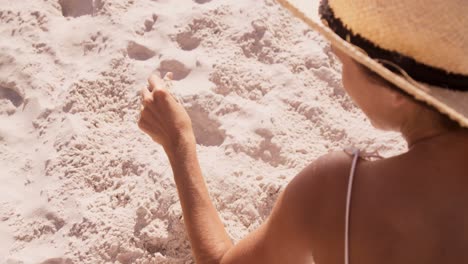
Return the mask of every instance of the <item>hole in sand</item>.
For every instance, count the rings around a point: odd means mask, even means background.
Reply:
[[[257,159],[259,158],[273,166],[276,167],[280,164],[284,164],[284,159],[281,155],[282,148],[272,141],[274,134],[270,130],[261,128],[254,132],[265,139],[260,143],[258,150],[253,153],[253,157]]]
[[[185,78],[190,74],[191,70],[178,60],[163,60],[160,65],[159,70],[161,74],[162,79],[168,71],[173,73],[173,79],[176,80],[181,80]]]
[[[150,59],[156,55],[156,53],[152,50],[142,45],[132,41],[131,40],[128,44],[127,49],[128,56],[132,59],[142,61]]]
[[[63,16],[68,17],[77,17],[85,15],[92,15],[93,13],[93,0],[59,0],[59,3],[62,9],[62,12]]]
[[[182,32],[177,35],[176,40],[180,47],[184,50],[190,51],[191,50],[196,49],[199,45],[201,41],[199,38],[194,37],[192,32]]]
[[[216,120],[210,118],[209,113],[199,105],[195,105],[186,109],[192,120],[192,125],[196,139],[197,143],[201,145],[210,146],[220,146],[224,141],[226,137],[225,131],[220,129],[221,124]]]
[[[70,259],[66,258],[51,258],[46,260],[42,262],[40,263],[42,264],[71,264],[74,262]]]
[[[24,99],[15,89],[4,87],[0,85],[0,99],[6,99],[10,101],[16,107],[18,107],[23,103]]]

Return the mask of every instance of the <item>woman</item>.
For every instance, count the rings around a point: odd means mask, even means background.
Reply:
[[[314,19],[313,4],[303,0],[279,0],[283,5],[332,42],[333,51],[343,63],[343,83],[348,94],[378,128],[401,132],[409,146],[408,152],[391,158],[368,161],[358,150],[330,153],[309,165],[289,184],[279,197],[268,220],[254,232],[236,245],[232,244],[209,197],[196,156],[196,144],[189,117],[182,106],[172,97],[158,77],[150,76],[150,89],[142,89],[143,103],[139,127],[165,148],[171,163],[183,211],[186,227],[197,263],[313,263],[324,264],[333,263],[468,263],[468,192],[468,85],[468,57],[467,20],[468,6],[462,0],[430,1],[329,0],[321,2],[320,13],[326,27]]]

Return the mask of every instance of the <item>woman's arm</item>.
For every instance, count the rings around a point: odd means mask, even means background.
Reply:
[[[198,162],[194,142],[183,142],[179,147],[167,152],[171,163],[183,212],[186,229],[189,236],[195,258],[197,263],[230,264],[288,263],[311,263],[312,259],[311,248],[311,238],[308,231],[308,227],[311,223],[307,221],[304,203],[306,196],[303,192],[303,179],[311,174],[313,166],[306,169],[300,174],[295,179],[280,195],[268,220],[255,231],[236,245],[232,244],[225,230],[217,211],[210,199]]]
[[[196,153],[196,146],[195,141],[192,136],[192,139],[183,140],[181,144],[166,151],[172,167],[182,209],[186,228],[192,246],[192,250],[197,263],[220,263],[223,256],[233,245],[223,225],[216,209],[210,199],[208,191],[204,180],[201,171]]]
[[[151,88],[142,90],[143,104],[139,125],[142,130],[151,136],[153,140],[163,146],[170,160],[182,207],[186,228],[196,261],[200,264],[269,263],[311,263],[311,238],[308,231],[309,223],[308,219],[309,212],[304,207],[310,189],[305,187],[304,181],[313,171],[314,166],[309,166],[281,193],[268,220],[258,229],[237,245],[233,245],[211,200],[201,172],[196,152],[196,144],[189,117],[185,110],[162,85],[162,81],[157,76],[152,76],[149,81]]]
[[[232,244],[213,204],[210,199],[199,165],[196,153],[196,145],[193,139],[184,141],[176,147],[167,151],[172,167],[183,211],[185,224],[190,240],[195,258],[197,263],[230,264],[240,263],[244,264],[275,263],[311,263],[312,259],[311,250],[311,239],[307,228],[311,223],[307,221],[307,213],[304,209],[305,193],[301,190],[304,190],[304,179],[309,176],[315,166],[310,166],[298,175],[295,179],[280,195],[268,220],[259,228],[236,245]]]
[[[178,191],[183,212],[186,229],[192,246],[193,253],[197,263],[219,263],[224,254],[233,246],[227,234],[215,208],[210,199],[200,168],[196,153],[196,143],[190,119],[186,111],[171,95],[164,85],[164,81],[154,75],[149,78],[149,87],[142,89],[142,105],[140,117],[138,121],[138,126],[156,142],[163,146],[170,161]]]

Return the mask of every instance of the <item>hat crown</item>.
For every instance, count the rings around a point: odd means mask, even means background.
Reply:
[[[468,2],[464,0],[414,0],[410,1],[404,0],[329,0],[329,5],[335,14],[350,31],[368,40],[380,48],[407,56],[423,64],[457,74],[468,75],[468,14]]]

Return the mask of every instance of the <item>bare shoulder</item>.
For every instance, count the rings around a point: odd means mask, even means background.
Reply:
[[[311,256],[320,251],[336,248],[336,242],[328,243],[322,240],[337,237],[332,234],[339,232],[337,212],[344,214],[345,194],[347,178],[352,158],[344,152],[336,152],[325,155],[313,162],[299,173],[288,185],[278,198],[268,219],[254,232],[237,244],[223,259],[223,264],[242,263],[311,263]],[[336,251],[332,251],[330,255],[336,255]],[[343,222],[339,222],[341,228]]]
[[[351,167],[352,160],[352,156],[340,151],[341,152],[331,152],[321,157],[314,161],[299,173],[291,182],[288,187],[289,189],[299,193],[306,199],[324,198],[324,195],[331,196],[339,190],[341,185],[346,185]]]
[[[285,195],[294,196],[287,200],[298,202],[296,210],[304,212],[303,216],[307,223],[305,227],[310,235],[312,244],[321,245],[325,245],[323,239],[341,236],[343,232],[347,186],[353,157],[343,152],[332,152],[321,157],[314,161],[297,175],[290,183],[285,191]],[[366,162],[362,160],[360,163]]]

